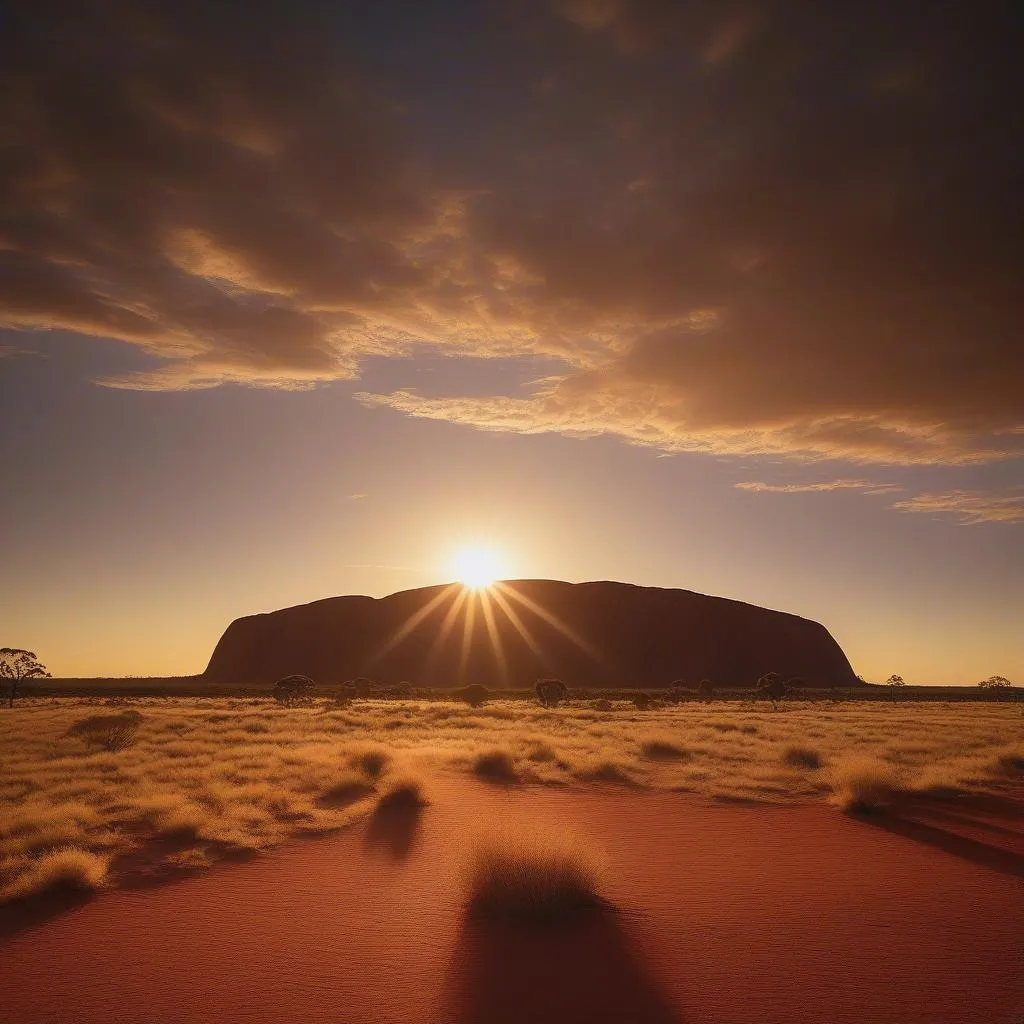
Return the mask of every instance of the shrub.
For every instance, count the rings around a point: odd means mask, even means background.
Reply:
[[[641,752],[644,757],[655,760],[677,760],[687,758],[690,754],[682,745],[669,736],[658,736],[648,738],[641,743]]]
[[[612,760],[604,760],[584,765],[576,773],[579,778],[589,781],[610,783],[619,785],[632,786],[636,784],[632,776],[619,764]]]
[[[358,677],[345,684],[346,686],[350,685],[353,689],[356,697],[363,698],[369,697],[376,688],[375,681],[365,677]]]
[[[455,698],[464,702],[474,708],[483,706],[490,698],[490,692],[488,688],[481,684],[471,684],[455,691],[454,694]]]
[[[556,706],[568,697],[568,689],[562,681],[557,679],[547,679],[543,678],[537,680],[534,689],[539,702],[546,707],[552,707]]]
[[[594,710],[605,712],[610,712],[613,708],[612,703],[606,699],[600,699],[595,701],[593,705]]]
[[[299,674],[293,674],[282,678],[277,681],[272,691],[274,699],[283,706],[292,706],[307,703],[312,699],[312,695],[315,684],[312,679],[307,676]]]
[[[668,703],[677,704],[686,700],[690,695],[682,680],[676,680],[672,685],[665,698]]]
[[[890,803],[897,794],[904,790],[905,786],[893,766],[871,758],[855,758],[840,763],[834,767],[832,775],[833,802],[845,811],[866,812],[880,809]]]
[[[543,925],[551,925],[578,917],[582,913],[599,908],[604,905],[598,891],[599,871],[595,860],[577,839],[564,835],[547,835],[516,833],[496,836],[477,845],[468,867],[469,908],[475,916],[491,920],[508,920]]]
[[[52,850],[41,855],[3,891],[2,895],[8,899],[17,899],[48,891],[65,890],[84,892],[98,888],[104,883],[108,869],[108,860],[101,855],[75,847],[69,846]]]
[[[361,771],[369,778],[374,779],[379,777],[390,760],[390,755],[383,749],[374,747],[360,751],[352,759],[352,764]]]
[[[714,698],[715,692],[715,687],[713,682],[708,679],[702,679],[697,686],[697,696],[703,700],[710,700]]]
[[[73,724],[66,734],[80,737],[86,742],[103,748],[112,752],[118,752],[131,747],[143,716],[137,711],[129,710],[118,714],[102,715],[91,715]]]
[[[345,707],[358,697],[357,689],[352,681],[347,681],[340,684],[334,695],[334,701],[337,706],[341,707]]]
[[[494,749],[480,754],[473,760],[472,769],[474,774],[491,781],[507,783],[518,781],[513,758],[509,752],[499,749]]]
[[[632,697],[632,702],[638,711],[647,711],[651,706],[652,700],[650,695],[645,692],[639,692]]]
[[[770,699],[774,705],[787,696],[789,691],[788,684],[784,682],[779,674],[774,672],[768,672],[757,681],[756,696]]]
[[[386,785],[378,798],[377,807],[381,810],[409,810],[427,805],[429,801],[425,798],[422,782],[413,776],[403,775],[390,780]]]
[[[798,745],[790,745],[783,750],[782,761],[791,767],[817,771],[822,765],[823,761],[820,753],[812,748]]]

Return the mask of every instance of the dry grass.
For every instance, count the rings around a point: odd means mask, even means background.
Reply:
[[[596,711],[591,702],[544,708],[536,704],[495,700],[478,709],[448,701],[362,700],[342,709],[324,701],[300,708],[279,708],[268,698],[141,698],[119,701],[117,716],[134,711],[139,725],[133,745],[112,751],[91,741],[75,724],[97,716],[116,717],[100,698],[28,698],[0,716],[0,888],[30,874],[46,855],[70,846],[112,862],[115,875],[120,859],[155,838],[187,842],[197,865],[240,851],[260,851],[297,835],[321,834],[347,825],[372,810],[378,793],[401,771],[473,770],[477,762],[501,751],[500,771],[522,781],[551,785],[604,785],[684,792],[697,799],[777,802],[826,799],[855,800],[849,759],[866,758],[898,775],[899,784],[913,791],[983,793],[1018,785],[1024,761],[1019,739],[1021,709],[1013,705],[882,702],[787,702],[778,713],[763,705],[715,702],[675,704],[640,713],[626,701],[612,701],[610,711]],[[816,754],[823,768],[814,771],[811,757],[790,753],[796,749]]]
[[[421,807],[428,804],[422,779],[408,774],[404,774],[388,781],[383,788],[377,800],[377,808],[383,810],[404,810]]]
[[[814,771],[821,768],[824,761],[820,752],[810,747],[797,744],[790,744],[784,750],[782,756],[782,762],[790,767]]]
[[[489,920],[507,920],[549,924],[560,922],[602,905],[599,889],[600,863],[580,839],[566,834],[547,834],[516,832],[506,830],[478,842],[468,865],[467,878],[468,902],[471,914]]]
[[[24,869],[14,880],[0,891],[5,900],[17,899],[59,889],[85,892],[99,888],[105,882],[108,869],[108,860],[97,853],[69,846],[50,850],[26,864]]]
[[[495,749],[482,752],[475,757],[472,764],[472,771],[478,776],[490,781],[508,784],[518,782],[519,778],[515,766],[513,757],[509,751],[502,749]]]
[[[907,790],[907,784],[899,771],[891,765],[871,758],[860,757],[847,759],[836,764],[832,770],[833,802],[845,811],[866,812],[880,809],[891,803],[898,794]]]

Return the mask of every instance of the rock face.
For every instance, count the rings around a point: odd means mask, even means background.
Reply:
[[[543,675],[561,679],[570,687],[667,686],[680,679],[691,686],[704,677],[722,686],[752,686],[767,670],[801,678],[810,686],[852,686],[858,683],[844,652],[821,624],[790,614],[683,590],[640,587],[616,582],[567,583],[542,579],[503,582],[484,592],[469,591],[456,584],[406,591],[378,599],[362,596],[338,597],[234,620],[218,642],[204,677],[212,682],[269,683],[286,674],[302,673],[325,685],[364,675],[385,686],[404,682],[417,687],[449,687],[477,681],[492,687],[526,687]]]

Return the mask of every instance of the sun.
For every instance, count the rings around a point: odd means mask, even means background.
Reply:
[[[501,575],[502,567],[500,558],[494,550],[480,546],[468,546],[457,551],[453,560],[453,569],[456,580],[468,588],[478,590],[489,588]]]

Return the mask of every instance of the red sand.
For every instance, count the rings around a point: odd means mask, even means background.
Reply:
[[[636,1024],[901,1022],[1012,1024],[1024,1014],[1024,888],[1011,850],[985,862],[985,843],[969,837],[959,846],[933,821],[914,834],[852,819],[824,805],[794,808],[702,806],[675,795],[500,789],[472,780],[445,778],[433,784],[433,802],[414,823],[365,824],[337,837],[290,846],[266,857],[155,888],[113,892],[7,939],[0,951],[0,1023],[5,1024],[197,1024],[435,1022],[440,1024],[614,1021]],[[547,935],[469,925],[462,916],[457,868],[473,830],[502,815],[531,824],[562,823],[589,835],[608,854],[607,894],[621,912]]]

